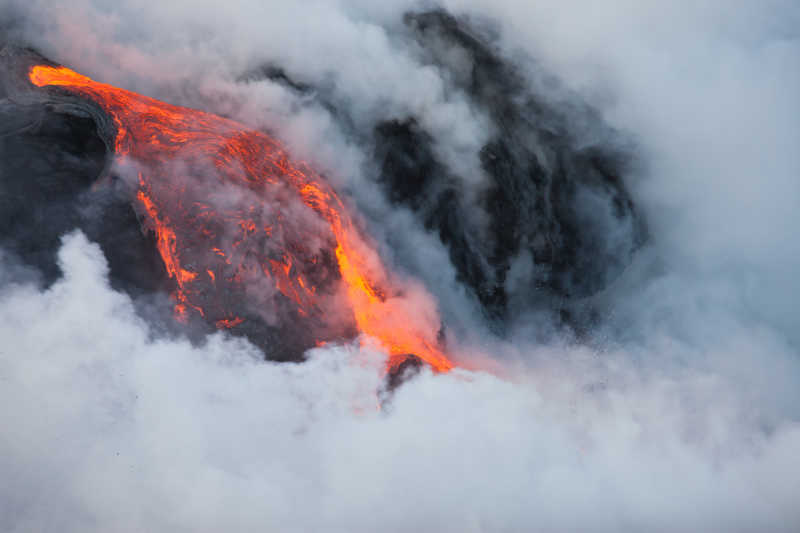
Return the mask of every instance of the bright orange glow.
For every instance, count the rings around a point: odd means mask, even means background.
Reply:
[[[222,319],[216,322],[215,324],[218,329],[230,329],[235,327],[244,322],[244,319],[240,318],[241,317],[237,317],[232,319]]]
[[[412,302],[398,295],[376,252],[360,234],[338,196],[323,179],[302,162],[293,164],[284,148],[272,137],[230,120],[209,113],[173,105],[98,82],[66,68],[37,65],[30,69],[29,78],[37,86],[61,86],[100,105],[116,126],[115,153],[119,163],[139,165],[137,199],[146,224],[156,235],[157,247],[168,273],[177,285],[174,293],[176,318],[184,321],[191,311],[214,321],[218,328],[234,328],[245,320],[216,308],[207,288],[225,280],[245,285],[257,278],[270,280],[276,290],[295,305],[298,313],[305,317],[319,312],[316,286],[297,267],[318,260],[302,250],[284,250],[282,257],[253,254],[253,244],[273,237],[285,222],[279,214],[276,223],[259,227],[253,215],[261,208],[257,198],[270,186],[287,185],[327,226],[335,246],[336,262],[358,330],[378,340],[390,354],[389,367],[401,364],[409,353],[419,357],[440,373],[453,369],[453,364],[438,346],[438,315],[422,324]],[[208,201],[188,201],[189,183],[180,180],[178,161],[187,167],[213,163],[216,178],[251,190],[255,199],[247,205],[216,213]],[[205,262],[198,272],[187,257],[198,249],[205,250]],[[227,246],[221,234],[235,235]]]
[[[66,85],[74,87],[86,86],[90,86],[94,84],[93,80],[74,71],[65,67],[55,67],[40,65],[32,67],[29,75],[31,82],[38,87],[49,85]]]

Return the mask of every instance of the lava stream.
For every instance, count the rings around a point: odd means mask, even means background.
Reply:
[[[94,81],[67,68],[38,65],[31,68],[28,76],[35,86],[58,86],[97,103],[115,125],[114,153],[120,165],[133,164],[138,168],[135,201],[147,227],[155,232],[157,248],[176,287],[174,294],[176,318],[185,320],[189,314],[197,314],[222,329],[238,328],[246,319],[232,314],[224,296],[225,290],[214,292],[216,285],[243,286],[266,279],[293,307],[300,318],[321,313],[319,282],[305,267],[324,260],[308,242],[285,247],[279,254],[260,252],[255,243],[265,242],[296,222],[282,212],[265,214],[259,199],[269,191],[287,188],[315,215],[335,244],[335,262],[358,331],[379,340],[390,354],[389,366],[400,365],[410,353],[417,356],[439,372],[449,371],[454,365],[438,345],[439,320],[429,295],[422,295],[424,314],[418,309],[419,303],[403,296],[392,283],[375,250],[359,234],[341,200],[329,186],[303,162],[294,163],[276,139],[231,120],[197,110],[171,105],[145,96]],[[248,199],[229,206],[203,197],[195,184],[180,178],[175,161],[184,163],[188,175],[194,167],[213,167],[212,181],[234,184],[246,191]]]

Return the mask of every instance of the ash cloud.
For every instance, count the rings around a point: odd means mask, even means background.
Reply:
[[[130,297],[109,286],[109,271],[90,231],[64,236],[57,262],[63,275],[43,290],[6,250],[0,277],[2,437],[0,525],[11,532],[42,529],[87,530],[534,530],[793,531],[800,522],[794,499],[800,484],[795,452],[800,442],[799,315],[794,309],[800,253],[794,231],[798,198],[800,12],[793,2],[616,3],[613,9],[582,0],[529,3],[456,0],[441,4],[515,71],[517,81],[561,116],[573,147],[598,146],[634,157],[619,177],[647,228],[647,237],[618,273],[573,302],[530,285],[540,267],[533,252],[524,249],[510,259],[505,280],[510,306],[504,329],[498,332],[476,292],[465,283],[438,225],[425,222],[425,206],[391,201],[376,159],[375,124],[391,137],[404,125],[424,138],[429,168],[462,194],[460,207],[479,248],[491,223],[480,203],[492,183],[482,152],[502,130],[523,137],[537,128],[499,128],[490,108],[465,89],[472,58],[452,45],[423,46],[403,18],[422,7],[412,2],[317,2],[301,5],[256,2],[167,4],[76,2],[67,10],[42,1],[7,3],[5,33],[90,76],[172,102],[208,109],[274,131],[300,156],[315,163],[357,205],[382,254],[400,273],[419,279],[438,300],[453,351],[502,377],[471,370],[437,377],[424,371],[397,389],[384,411],[375,410],[382,354],[348,345],[314,350],[304,365],[267,364],[250,344],[218,333],[195,345],[161,335],[137,313]],[[576,205],[608,242],[630,242],[634,224],[597,217],[612,194],[589,188]],[[266,66],[274,69],[261,78],[246,75]]]

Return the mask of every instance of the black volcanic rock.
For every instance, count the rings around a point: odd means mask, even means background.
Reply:
[[[14,254],[26,265],[39,271],[44,282],[49,285],[60,276],[56,256],[61,236],[75,229],[81,229],[91,240],[100,244],[109,264],[109,277],[113,287],[136,295],[164,290],[169,284],[164,266],[158,255],[153,236],[142,232],[136,213],[108,171],[109,159],[106,136],[107,124],[96,107],[77,99],[57,98],[30,90],[24,76],[29,63],[50,63],[33,51],[9,46],[1,51],[3,76],[0,91],[7,96],[0,100],[0,219],[0,247]],[[102,177],[105,186],[96,186]]]
[[[515,310],[550,307],[557,301],[568,303],[595,294],[618,275],[644,240],[645,228],[622,181],[631,157],[612,146],[619,136],[604,125],[594,112],[582,104],[556,105],[537,93],[528,81],[466,22],[441,11],[407,14],[404,20],[422,49],[423,59],[442,71],[452,84],[451,90],[462,90],[474,106],[490,118],[497,134],[480,150],[480,162],[491,183],[477,206],[488,214],[488,228],[477,239],[470,206],[466,206],[447,166],[435,158],[430,135],[421,129],[413,117],[389,120],[375,126],[375,158],[389,198],[416,211],[447,247],[460,279],[472,289],[488,315],[501,330],[511,307]],[[515,282],[515,291],[509,289],[508,276],[514,262],[529,257],[531,264]],[[600,142],[586,143],[578,125],[599,131]]]

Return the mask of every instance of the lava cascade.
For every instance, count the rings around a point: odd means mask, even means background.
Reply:
[[[435,371],[446,372],[454,366],[437,342],[439,322],[428,294],[423,295],[424,314],[396,288],[376,252],[358,230],[343,203],[331,187],[305,163],[292,161],[284,148],[273,137],[217,115],[170,104],[95,81],[68,68],[38,65],[29,70],[30,81],[38,87],[57,86],[97,103],[115,125],[114,149],[117,165],[136,169],[135,203],[145,226],[155,232],[157,248],[174,283],[175,316],[183,322],[194,314],[222,329],[238,329],[247,319],[233,313],[230,300],[247,291],[250,284],[268,282],[300,318],[322,314],[320,287],[325,283],[324,270],[313,267],[326,259],[316,243],[293,242],[267,254],[259,244],[268,241],[293,224],[309,224],[321,242],[329,240],[335,252],[332,259],[358,331],[378,340],[389,353],[389,368],[398,367],[412,353],[430,365]],[[233,202],[203,196],[216,187],[186,176],[199,174],[214,183],[234,185],[244,193],[245,200]],[[265,214],[265,197],[286,195],[284,206],[291,206],[292,199],[298,199],[313,219],[289,208]],[[331,339],[318,338],[318,344]]]

